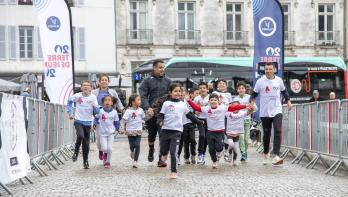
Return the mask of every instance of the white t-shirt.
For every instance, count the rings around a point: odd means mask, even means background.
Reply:
[[[192,123],[192,121],[185,116],[187,115],[184,115],[183,118],[183,125],[190,123]],[[191,112],[193,111],[192,108],[191,108],[186,100],[182,101],[185,103]]]
[[[183,131],[183,116],[184,116],[190,112],[190,111],[186,104],[182,101],[177,102],[169,101],[165,101],[161,109],[160,113],[164,114],[164,119],[162,129],[172,130]]]
[[[232,134],[240,134],[244,133],[244,119],[247,115],[247,111],[245,110],[240,110],[240,111],[236,113],[232,112],[227,112],[226,114],[227,120],[227,124],[226,133],[227,135]]]
[[[282,108],[280,92],[285,90],[284,82],[283,81],[280,77],[276,76],[275,77],[274,79],[270,80],[264,75],[258,80],[257,81],[254,88],[254,92],[259,93],[260,97],[260,117],[273,117],[277,115],[282,113]]]
[[[207,119],[207,126],[209,131],[216,131],[225,130],[225,115],[228,110],[228,106],[221,104],[216,109],[212,109],[210,106],[202,107],[201,108],[202,113],[203,113],[206,115]]]
[[[93,111],[95,107],[98,107],[98,104],[96,96],[92,94],[88,96],[83,96],[81,92],[73,95],[69,100],[70,100],[76,103],[75,115],[75,119],[77,120],[84,121],[92,121],[94,120]]]
[[[134,109],[136,108],[127,108],[122,118],[125,120],[126,120],[126,131],[139,131],[143,129],[143,125],[145,117],[145,114],[142,108],[138,107],[140,108]]]
[[[213,93],[217,94],[219,97],[219,101],[220,99],[221,104],[228,105],[232,102],[232,97],[231,93],[227,92],[222,92],[214,91]]]
[[[201,95],[198,96],[194,98],[193,102],[202,107],[208,106],[209,104],[209,94],[207,94],[207,96],[203,98],[202,97]],[[200,113],[198,117],[198,118],[202,119],[206,119],[206,115],[202,113]]]
[[[105,111],[104,109],[100,109],[100,110],[99,114],[95,115],[98,120],[97,128],[100,136],[108,136],[115,133],[116,131],[115,125],[115,121],[119,121],[119,119],[117,111],[114,109],[113,109],[109,112]]]
[[[239,96],[239,95],[234,98],[233,101],[237,101],[241,104],[243,104],[248,105],[250,102],[250,95],[248,94],[246,94],[242,97]],[[250,120],[251,118],[251,116],[249,115],[245,117],[245,119]],[[253,110],[256,111],[256,109]]]

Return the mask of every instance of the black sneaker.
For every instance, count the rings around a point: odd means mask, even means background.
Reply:
[[[86,161],[82,164],[84,165],[84,169],[89,169],[89,165],[88,161]]]
[[[167,167],[167,163],[161,160],[160,161],[159,159],[158,164],[157,166],[162,168]]]
[[[77,161],[78,154],[79,153],[75,152],[72,157],[72,161],[75,162]]]
[[[155,152],[154,148],[150,148],[149,151],[148,160],[149,162],[153,162],[154,160],[154,150]]]

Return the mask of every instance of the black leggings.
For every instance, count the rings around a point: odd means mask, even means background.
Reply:
[[[202,125],[198,124],[197,127],[198,125],[199,134],[198,151],[199,154],[204,154],[206,153],[207,145],[208,145],[207,138],[207,123],[206,119],[200,119],[198,120],[204,121],[204,125]]]
[[[171,172],[177,172],[178,152],[181,135],[181,132],[176,130],[167,130],[163,129],[160,133],[160,154],[161,156],[165,156],[169,154],[167,153],[170,152],[171,160]]]
[[[190,123],[186,124],[184,126],[182,137],[184,149],[184,157],[185,159],[189,159],[191,153],[192,156],[196,156],[196,143],[197,145],[195,138],[195,129],[194,124]],[[180,150],[178,151],[180,152]],[[180,153],[178,154],[180,155]]]
[[[90,141],[90,134],[91,126],[86,126],[75,122],[74,125],[76,130],[77,140],[76,138],[75,149],[75,154],[79,154],[78,153],[82,142],[82,146],[83,162],[88,161],[88,157],[90,146],[89,147]]]
[[[263,129],[264,134],[263,137],[264,153],[267,154],[269,153],[269,149],[271,133],[272,129],[272,124],[273,122],[274,132],[273,148],[273,152],[275,155],[279,155],[280,151],[281,138],[282,118],[282,114],[277,114],[276,116],[271,118],[269,117],[261,117],[261,118]]]
[[[219,152],[223,151],[224,145],[224,133],[222,132],[209,132],[208,130],[207,134],[207,138],[209,147],[209,151],[212,161],[215,162],[217,161],[217,158],[216,153]]]
[[[130,147],[131,152],[134,152],[134,161],[138,161],[139,153],[140,153],[140,149],[141,135],[136,135],[138,136],[128,136],[128,139]]]

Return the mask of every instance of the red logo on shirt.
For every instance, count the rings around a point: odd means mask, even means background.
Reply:
[[[169,105],[168,108],[170,111],[174,111],[175,110],[175,106],[173,105]]]
[[[268,87],[267,85],[265,89],[265,90],[267,94],[270,90],[269,85]]]
[[[207,113],[209,114],[207,115],[211,115],[212,114],[212,110],[210,108]]]
[[[133,112],[131,116],[133,120],[134,119],[137,117],[137,116],[135,112]]]
[[[78,104],[82,104],[83,102],[83,101],[82,97],[79,97],[77,101]]]
[[[106,121],[107,118],[103,113],[101,119],[104,121]]]

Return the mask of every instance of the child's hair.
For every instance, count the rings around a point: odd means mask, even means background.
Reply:
[[[209,88],[207,83],[202,81],[202,82],[199,83],[198,87],[202,86],[206,86],[207,90]]]
[[[211,95],[210,93],[209,100],[212,100],[210,99],[215,98],[219,100],[219,96],[217,94],[213,93]]]
[[[99,83],[103,77],[105,77],[109,80],[107,81],[110,81],[109,77],[106,73],[103,73],[99,74]]]
[[[188,93],[190,94],[194,94],[194,92],[198,89],[194,88],[190,88],[192,89],[189,89]]]
[[[88,83],[92,88],[92,83],[91,82],[87,80],[83,80],[81,83],[81,87],[84,83]]]
[[[171,93],[174,89],[178,87],[182,90],[182,86],[178,83],[171,83],[169,87],[169,92]]]
[[[237,86],[238,89],[240,86],[244,86],[242,87],[246,88],[246,83],[243,81],[238,81]]]
[[[127,107],[132,107],[132,103],[136,100],[137,97],[141,97],[137,94],[132,94],[129,98]]]
[[[102,100],[103,105],[105,100],[107,97],[110,97],[112,101],[112,106],[115,102],[116,104],[116,98],[109,95],[107,95],[103,97]]]
[[[217,86],[220,82],[224,82],[227,87],[227,81],[224,79],[220,79],[216,81]]]
[[[230,103],[232,104],[239,104],[241,103],[237,100],[235,100]]]

